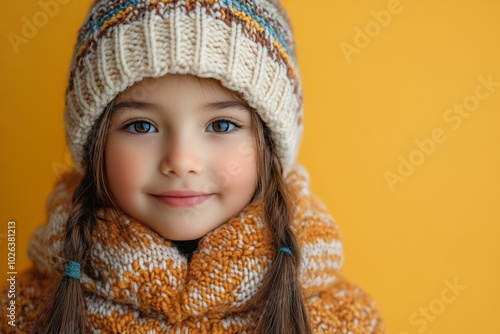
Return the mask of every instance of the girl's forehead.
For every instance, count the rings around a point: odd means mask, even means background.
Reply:
[[[221,97],[228,98],[232,100],[242,100],[241,96],[237,93],[230,90],[221,85],[217,80],[209,78],[203,78],[190,75],[170,74],[157,78],[145,78],[129,87],[118,95],[116,99],[118,101],[127,98],[151,98],[163,96],[178,97],[198,96],[205,97],[209,99]]]

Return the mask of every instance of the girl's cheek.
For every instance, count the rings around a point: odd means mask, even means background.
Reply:
[[[249,162],[256,161],[257,155],[257,150],[255,142],[255,139],[247,140],[240,143],[238,146],[237,152],[241,155]]]
[[[257,163],[255,150],[248,150],[244,152],[232,151],[235,153],[230,156],[226,156],[226,159],[223,159],[223,164],[220,165],[216,175],[218,183],[221,188],[226,188],[247,189],[251,188],[257,179]]]
[[[140,175],[143,175],[148,162],[146,161],[147,150],[136,147],[132,145],[128,145],[122,141],[115,141],[111,140],[106,148],[106,170],[111,186],[117,190],[124,190],[132,186],[133,180],[138,180]]]

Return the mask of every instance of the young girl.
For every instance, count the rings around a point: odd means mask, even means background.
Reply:
[[[170,0],[96,0],[81,28],[70,71],[65,114],[67,140],[76,168],[60,179],[48,201],[48,224],[37,230],[28,249],[35,265],[17,278],[16,323],[2,322],[1,332],[74,333],[385,333],[376,303],[364,291],[343,279],[339,272],[343,262],[342,246],[338,229],[319,200],[310,193],[307,172],[295,161],[302,130],[302,98],[291,25],[278,1],[264,0],[175,1]],[[4,292],[2,309],[6,309],[8,301]]]

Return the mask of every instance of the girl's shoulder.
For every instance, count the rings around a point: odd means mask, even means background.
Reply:
[[[341,274],[337,274],[334,283],[330,289],[322,291],[308,297],[309,311],[313,327],[316,333],[335,333],[355,330],[356,333],[369,334],[382,334],[386,333],[380,310],[374,299],[365,291],[360,287],[344,278]]]
[[[41,273],[33,266],[17,275],[7,276],[7,285],[0,286],[0,308],[7,311],[7,321],[0,321],[0,333],[28,333],[33,326],[37,317],[41,305],[43,305],[44,298],[52,279]]]

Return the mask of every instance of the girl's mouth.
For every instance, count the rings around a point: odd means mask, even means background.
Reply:
[[[154,195],[155,198],[165,204],[174,207],[190,207],[198,205],[204,202],[210,198],[213,194],[202,194],[204,195],[186,196],[164,196]]]

